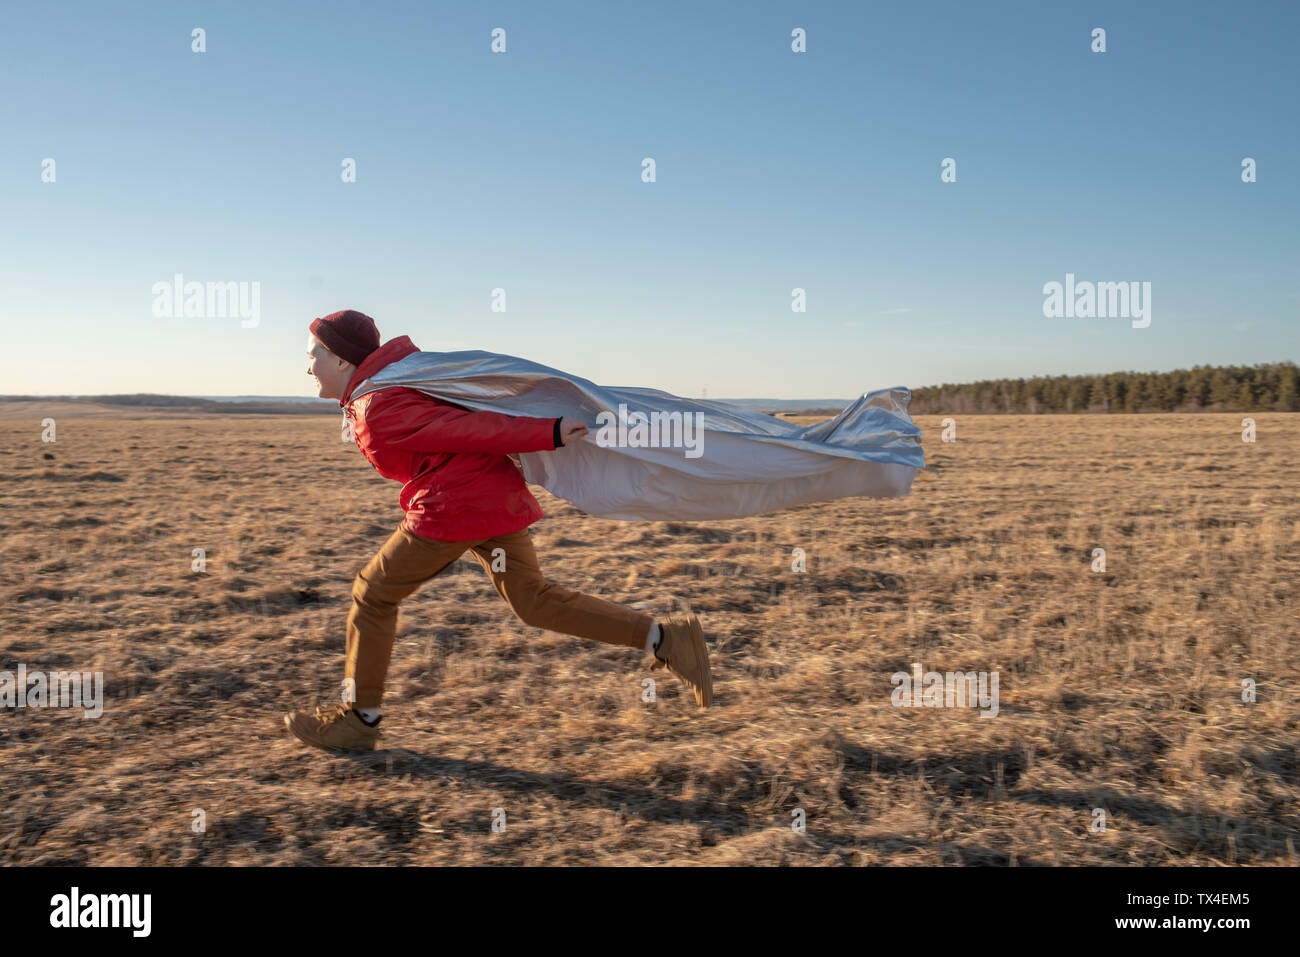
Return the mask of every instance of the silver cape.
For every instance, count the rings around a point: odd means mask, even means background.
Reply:
[[[849,496],[895,497],[908,494],[917,469],[925,467],[920,430],[905,411],[911,392],[901,387],[866,393],[832,419],[807,427],[715,400],[687,399],[654,389],[600,386],[577,376],[517,357],[481,351],[416,352],[384,368],[357,386],[352,399],[388,387],[406,387],[469,409],[540,418],[567,416],[586,422],[591,431],[584,438],[556,450],[512,454],[528,483],[539,485],[592,516],[622,520],[690,521],[741,518]],[[676,424],[699,426],[701,431],[635,430],[639,413],[652,423],[666,423],[677,412]],[[664,445],[633,444],[647,437]]]

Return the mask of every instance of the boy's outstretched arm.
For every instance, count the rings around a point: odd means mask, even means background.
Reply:
[[[494,412],[462,410],[410,391],[386,396],[380,391],[361,411],[356,424],[357,438],[368,446],[391,446],[415,451],[456,453],[460,452],[505,454],[555,449],[585,433],[585,426],[567,419],[512,416]]]

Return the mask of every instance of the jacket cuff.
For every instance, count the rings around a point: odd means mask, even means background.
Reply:
[[[561,418],[556,418],[554,423],[553,434],[553,445],[556,449],[563,447],[560,430],[561,422]]]

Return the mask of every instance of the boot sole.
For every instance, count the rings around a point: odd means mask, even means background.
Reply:
[[[697,701],[697,705],[704,709],[712,704],[712,683],[711,660],[701,625],[696,615],[692,614],[687,621],[689,633],[699,649],[703,659],[705,681],[702,689],[704,702]]]

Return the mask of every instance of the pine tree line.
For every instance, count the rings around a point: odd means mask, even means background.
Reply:
[[[1214,412],[1300,411],[1298,393],[1298,368],[1294,361],[1246,366],[1202,366],[1162,373],[1119,372],[1103,375],[1053,376],[993,380],[925,387],[913,390],[909,411],[914,414],[983,413],[1178,412]]]

